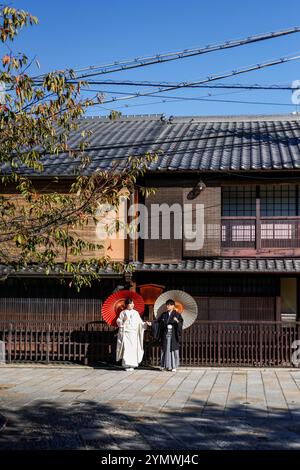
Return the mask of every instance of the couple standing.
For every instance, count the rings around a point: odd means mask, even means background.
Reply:
[[[117,320],[117,325],[119,329],[117,341],[117,348],[116,357],[117,361],[122,359],[122,365],[126,370],[131,371],[137,367],[142,360],[144,352],[143,347],[143,341],[144,331],[148,326],[152,326],[152,332],[154,337],[159,340],[162,348],[161,361],[161,368],[173,371],[179,366],[179,345],[182,333],[183,320],[181,315],[176,312],[175,303],[171,298],[166,303],[166,311],[161,314],[160,317],[152,322],[147,321],[143,322],[139,314],[134,308],[134,301],[130,298],[125,301],[125,310],[122,311]]]

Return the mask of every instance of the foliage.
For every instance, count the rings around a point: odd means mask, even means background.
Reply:
[[[140,158],[128,159],[127,163],[121,171],[117,171],[116,164],[108,171],[98,171],[86,176],[89,162],[86,152],[89,142],[90,135],[82,132],[80,145],[76,149],[69,146],[70,134],[78,132],[78,125],[87,108],[93,104],[93,100],[81,98],[80,92],[82,87],[87,85],[82,81],[67,80],[74,75],[71,71],[57,71],[35,77],[29,76],[29,69],[35,64],[24,54],[14,54],[10,46],[22,28],[39,23],[37,18],[27,12],[8,7],[2,7],[0,14],[0,39],[6,52],[2,55],[2,66],[0,72],[0,82],[2,86],[0,110],[0,175],[2,186],[0,201],[0,262],[10,265],[17,271],[33,264],[43,267],[45,273],[49,274],[59,260],[62,260],[60,274],[67,273],[73,277],[72,282],[79,290],[82,285],[90,285],[92,279],[99,278],[99,270],[109,267],[116,271],[132,270],[130,266],[123,263],[113,262],[108,255],[98,256],[92,254],[103,248],[101,244],[94,244],[79,236],[83,228],[92,223],[97,223],[96,215],[99,204],[108,204],[118,207],[120,192],[126,189],[130,192],[139,176],[143,174],[147,165],[154,157],[150,154]],[[58,177],[41,187],[37,182],[44,173],[43,157],[50,154],[55,166],[67,153],[70,162],[76,166],[73,182],[63,191]],[[91,253],[90,259],[83,259],[83,253],[87,252]],[[113,112],[110,118],[115,119],[118,114]]]

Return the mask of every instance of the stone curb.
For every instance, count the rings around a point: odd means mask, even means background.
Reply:
[[[62,369],[66,368],[71,369],[76,369],[80,370],[84,369],[97,370],[104,370],[102,369],[114,371],[119,370],[123,370],[122,366],[90,366],[75,364],[35,364],[27,363],[29,364],[22,363],[24,364],[0,364],[0,368],[6,369],[13,368],[25,368],[48,369]],[[300,372],[300,368],[269,367],[230,367],[206,366],[196,366],[192,367],[179,367],[176,372],[191,370],[189,371],[203,370],[220,371],[233,372],[264,371],[273,371]],[[145,368],[147,367],[140,367],[135,370],[138,371],[158,371],[160,367]]]

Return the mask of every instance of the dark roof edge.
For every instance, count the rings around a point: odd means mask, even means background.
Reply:
[[[233,115],[190,115],[192,116],[172,115],[168,116],[162,113],[163,114],[151,114],[129,115],[122,115],[113,120],[112,120],[107,116],[87,116],[80,119],[85,120],[100,120],[106,122],[135,121],[143,121],[147,120],[158,121],[160,120],[168,123],[175,122],[234,122],[267,121],[291,121],[300,120],[300,113],[274,114],[267,114]]]
[[[164,262],[160,263],[156,262],[135,262],[135,268],[134,272],[141,273],[155,272],[172,273],[176,272],[193,273],[235,273],[240,272],[252,274],[262,273],[265,274],[271,273],[282,274],[294,273],[292,274],[300,274],[300,258],[244,258],[208,258],[204,259],[184,260],[180,262]],[[209,264],[205,266],[206,265],[195,266],[198,261],[209,262]],[[275,263],[282,263],[279,265],[270,266],[270,262]],[[242,266],[246,262],[252,263],[252,265]],[[193,265],[188,265],[189,262]]]

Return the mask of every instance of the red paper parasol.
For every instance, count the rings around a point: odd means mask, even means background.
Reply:
[[[125,307],[125,300],[128,298],[132,298],[134,302],[134,309],[138,311],[141,316],[144,311],[145,305],[142,296],[137,293],[133,291],[127,290],[121,290],[111,295],[107,298],[103,304],[102,309],[102,317],[105,322],[112,326],[117,326],[116,321],[120,313]]]

